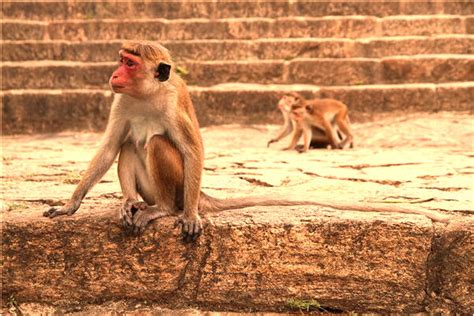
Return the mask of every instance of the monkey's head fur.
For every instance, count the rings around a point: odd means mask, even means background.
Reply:
[[[127,94],[134,97],[141,97],[154,94],[163,84],[167,84],[173,80],[175,67],[168,50],[163,46],[157,43],[152,42],[134,41],[128,41],[123,44],[119,52],[120,59],[118,68],[114,72],[109,81],[111,89],[116,93],[120,93]]]
[[[290,92],[285,94],[279,99],[278,106],[279,109],[288,113],[291,111],[292,106],[300,104],[305,99],[298,93],[294,92]]]

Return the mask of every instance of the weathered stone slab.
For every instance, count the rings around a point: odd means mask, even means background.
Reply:
[[[376,35],[383,36],[390,36],[423,35],[423,36],[439,34],[462,34],[466,33],[465,21],[467,20],[463,17],[457,17],[445,16],[439,17],[435,16],[418,16],[414,17],[408,16],[401,16],[387,17],[381,20],[378,25],[380,28],[380,32]]]
[[[117,67],[117,63],[88,63],[86,64],[74,62],[59,62],[39,61],[37,62],[27,62],[19,64],[3,64],[0,68],[5,79],[2,83],[2,89],[6,90],[15,89],[108,89],[108,81],[114,69]]]
[[[470,17],[466,17],[466,33],[469,34],[474,34],[474,16],[468,16]]]
[[[2,31],[2,40],[44,40],[48,33],[47,29],[48,27],[46,22],[17,21],[2,21],[1,23]]]
[[[425,266],[430,251],[432,235],[431,223],[427,220],[408,216],[403,220],[391,220],[382,215],[365,216],[359,220],[349,219],[349,213],[341,216],[315,208],[263,208],[224,213],[219,216],[210,216],[205,233],[196,244],[188,245],[180,243],[178,232],[173,229],[173,219],[159,220],[141,237],[127,236],[118,226],[114,215],[109,211],[98,213],[98,209],[120,206],[97,204],[77,217],[51,221],[40,217],[39,210],[33,215],[5,219],[3,223],[4,286],[1,295],[6,298],[12,293],[21,302],[46,302],[60,304],[98,303],[102,301],[121,299],[133,299],[197,305],[209,307],[250,308],[272,310],[284,307],[288,299],[295,297],[316,297],[321,304],[340,310],[417,312],[423,310],[424,290],[427,278]]]
[[[440,82],[474,81],[474,56],[466,56],[466,58],[459,56],[435,56],[430,55],[426,56],[414,57],[383,58],[381,62],[382,64],[382,77],[381,82],[390,83],[407,83]]]
[[[429,256],[427,273],[432,276],[428,278],[427,299],[431,305],[430,310],[461,310],[470,313],[474,312],[474,299],[472,295],[474,288],[473,282],[474,248],[474,221],[469,221],[465,222],[459,221],[454,221],[446,227],[442,226],[436,226],[433,242],[433,253]],[[452,293],[449,299],[443,301],[439,301],[439,297],[447,297],[446,293]]]
[[[5,133],[46,133],[61,130],[76,130],[85,129],[98,130],[103,128],[107,120],[112,99],[111,93],[107,91],[82,90],[71,92],[57,90],[55,91],[43,91],[28,90],[27,92],[13,93],[2,94],[2,131]]]

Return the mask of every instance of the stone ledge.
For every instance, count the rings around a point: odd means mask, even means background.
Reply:
[[[306,84],[330,86],[384,84],[437,83],[474,81],[474,56],[461,55],[439,55],[400,57],[393,57],[377,59],[355,58],[340,58],[314,59],[300,58],[289,61],[282,60],[236,61],[184,62],[177,64],[188,72],[183,76],[188,85],[210,86],[222,83],[237,82],[264,84]],[[79,87],[86,89],[107,89],[109,76],[117,66],[117,62],[101,63],[87,63],[51,61],[43,62],[7,62],[0,66],[0,70],[8,80],[3,82],[2,86],[3,90],[18,89],[72,89]]]
[[[50,303],[64,306],[118,300],[144,300],[180,306],[199,306],[203,308],[273,310],[284,309],[287,300],[293,298],[307,299],[314,298],[324,306],[339,310],[350,311],[398,312],[411,313],[424,311],[432,306],[442,310],[468,313],[472,307],[468,264],[472,263],[472,229],[466,223],[435,229],[431,222],[423,216],[412,215],[401,216],[375,213],[339,212],[313,207],[279,207],[251,208],[207,216],[205,234],[194,244],[183,244],[173,226],[174,218],[165,218],[155,223],[140,237],[130,236],[120,229],[111,208],[118,208],[120,203],[94,203],[86,206],[77,216],[52,221],[42,218],[39,211],[23,216],[6,216],[3,223],[3,253],[4,259],[2,296],[6,298],[13,294],[19,301]],[[428,289],[435,293],[435,297],[425,296]],[[444,302],[449,297],[451,304]]]
[[[275,85],[227,84],[208,87],[189,87],[201,126],[235,123],[251,124],[260,123],[279,123],[282,117],[275,109],[280,93],[287,91],[299,91],[307,97],[326,97],[338,99],[348,104],[353,120],[363,121],[378,113],[389,113],[393,111],[472,111],[472,97],[474,85],[471,81],[451,84],[421,84],[318,87],[313,85]],[[6,134],[35,133],[44,133],[68,130],[102,130],[105,126],[113,96],[108,90],[10,90],[1,93],[3,121],[2,131]]]
[[[4,18],[39,20],[84,19],[90,19],[131,18],[153,18],[158,16],[170,19],[187,18],[221,18],[244,17],[284,17],[289,15],[304,16],[368,15],[377,16],[401,15],[452,14],[463,14],[468,15],[474,13],[474,5],[468,1],[404,2],[337,2],[317,3],[304,1],[258,2],[196,2],[192,3],[186,2],[139,2],[130,1],[111,4],[107,3],[35,3],[33,8],[31,3],[3,3],[2,10]]]
[[[435,54],[473,54],[474,37],[470,35],[444,35],[439,36],[379,37],[367,39],[326,39],[308,38],[245,40],[199,40],[162,42],[165,46],[173,52],[178,63],[185,61],[231,60],[281,59],[290,60],[297,58],[343,58],[360,57],[379,58],[397,55]],[[0,46],[3,52],[3,61],[62,60],[92,62],[109,62],[115,60],[122,41],[118,40],[110,41],[77,42],[63,41],[1,41]]]
[[[40,22],[34,24],[30,21],[14,20],[7,20],[2,23],[5,40],[41,40],[45,39],[77,41],[111,40],[145,38],[149,40],[168,41],[199,39],[248,39],[271,38],[301,38],[305,37],[324,38],[357,38],[387,36],[401,36],[451,34],[467,34],[466,18],[462,16],[441,16],[433,15],[428,18],[424,16],[401,16],[381,18],[362,16],[312,18],[306,17],[289,17],[276,19],[258,18],[224,19],[220,20],[210,19],[190,19],[177,21],[162,19],[128,20],[83,20]]]

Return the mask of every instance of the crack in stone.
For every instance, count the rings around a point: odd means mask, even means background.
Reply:
[[[373,165],[369,164],[349,165],[341,165],[337,167],[344,168],[349,168],[353,169],[360,170],[367,168],[374,168],[385,167],[402,166],[415,165],[419,165],[422,163],[395,163],[391,164],[385,164]]]
[[[365,182],[376,183],[384,185],[388,185],[397,187],[404,183],[407,183],[411,181],[407,181],[405,182],[394,180],[377,180],[371,179],[351,178],[341,178],[333,176],[325,176],[311,172],[305,171],[301,169],[296,169],[306,175],[319,177],[328,179],[341,180],[351,181],[358,182]]]
[[[452,192],[463,190],[468,190],[468,188],[458,187],[447,187],[443,188],[437,187],[423,187],[423,189],[430,189],[443,191]]]
[[[268,183],[257,179],[251,178],[241,176],[238,178],[246,181],[254,185],[266,187],[274,187],[274,186]]]

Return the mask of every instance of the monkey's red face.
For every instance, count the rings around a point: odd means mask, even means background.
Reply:
[[[297,100],[294,96],[290,95],[285,95],[279,100],[278,104],[278,108],[283,111],[287,112],[287,113],[291,111],[292,106],[298,102],[300,100]]]
[[[113,73],[109,81],[109,84],[113,92],[117,93],[121,93],[128,94],[133,96],[137,94],[139,89],[140,83],[145,77],[145,66],[143,60],[139,57],[129,53],[120,50],[119,56],[120,54],[119,66]]]

